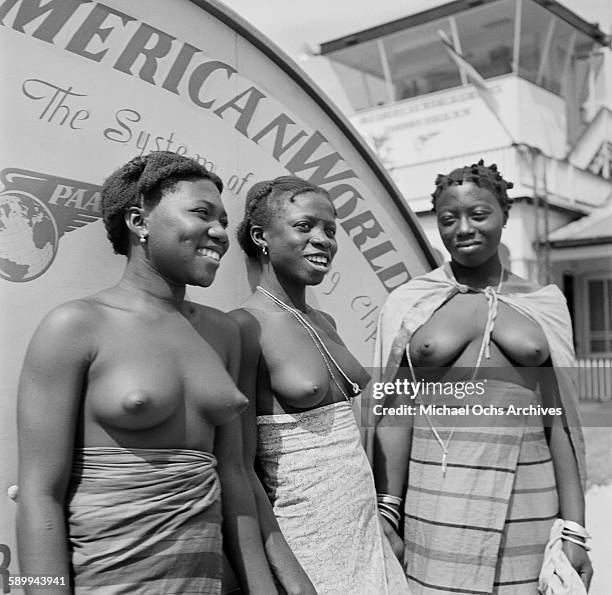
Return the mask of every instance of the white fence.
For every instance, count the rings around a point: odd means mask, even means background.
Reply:
[[[612,359],[598,358],[596,359],[578,359],[579,396],[580,400],[608,401],[612,399]]]

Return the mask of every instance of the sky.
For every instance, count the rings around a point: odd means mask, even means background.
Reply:
[[[299,64],[306,72],[343,111],[352,112],[351,106],[328,61],[312,55],[318,51],[319,44],[387,22],[429,9],[446,3],[451,0],[218,0],[256,27]],[[612,33],[612,0],[560,0],[562,4],[587,21],[598,23],[603,32]]]

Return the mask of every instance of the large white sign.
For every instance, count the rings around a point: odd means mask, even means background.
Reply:
[[[434,265],[419,227],[388,177],[343,118],[270,42],[218,3],[205,1],[147,0],[92,2],[84,0],[43,1],[5,0],[0,2],[2,73],[2,145],[0,149],[0,275],[2,342],[0,353],[0,545],[0,579],[16,567],[13,530],[15,505],[6,492],[16,481],[15,394],[24,353],[35,327],[49,310],[60,303],[97,291],[118,281],[126,261],[113,254],[101,221],[99,188],[107,174],[134,156],[154,150],[171,150],[195,158],[220,175],[227,187],[223,197],[233,231],[242,216],[246,191],[256,181],[292,173],[325,187],[333,198],[339,217],[339,252],[332,272],[310,298],[336,317],[341,334],[363,363],[369,363],[376,317],[388,291]],[[256,278],[234,242],[211,289],[189,289],[190,298],[227,310],[234,308],[252,291]]]

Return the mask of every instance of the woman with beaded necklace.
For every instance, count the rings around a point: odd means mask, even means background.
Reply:
[[[583,443],[575,403],[576,388],[569,371],[573,363],[571,323],[563,295],[555,285],[540,287],[504,269],[498,251],[511,203],[506,191],[513,185],[503,179],[494,164],[487,168],[482,161],[437,177],[433,201],[439,232],[452,261],[398,288],[389,296],[379,319],[375,364],[384,382],[401,377],[414,382],[434,380],[448,384],[454,392],[448,397],[416,391],[418,414],[403,424],[393,424],[391,417],[380,419],[374,442],[374,466],[379,497],[395,503],[395,516],[384,511],[386,524],[403,534],[405,569],[413,593],[460,593],[537,594],[539,576],[551,527],[561,522],[564,552],[587,588],[592,572],[585,545],[583,485],[584,473]],[[448,406],[446,416],[432,414],[428,404]],[[404,500],[404,527],[396,521]],[[541,411],[550,408],[545,430]],[[397,397],[384,404],[393,407]]]
[[[249,258],[258,263],[261,269],[260,285],[242,307],[231,314],[241,327],[243,359],[239,386],[252,403],[243,417],[249,469],[256,459],[261,479],[253,477],[269,560],[277,577],[288,592],[329,594],[398,595],[408,592],[402,570],[382,530],[377,513],[373,479],[349,401],[368,383],[369,376],[339,338],[332,317],[309,306],[306,301],[306,287],[321,284],[337,251],[335,210],[327,191],[297,177],[285,176],[256,184],[248,192],[244,218],[238,231],[239,243]]]

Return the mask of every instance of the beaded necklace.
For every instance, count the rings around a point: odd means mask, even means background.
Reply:
[[[259,285],[255,288],[262,293],[282,309],[288,312],[300,323],[314,343],[323,360],[331,378],[338,388],[346,401],[351,402],[345,391],[332,372],[329,362],[333,364],[336,369],[351,387],[353,392],[353,396],[358,395],[361,391],[359,385],[351,380],[333,357],[314,327],[303,317],[301,313],[284,302]]]

